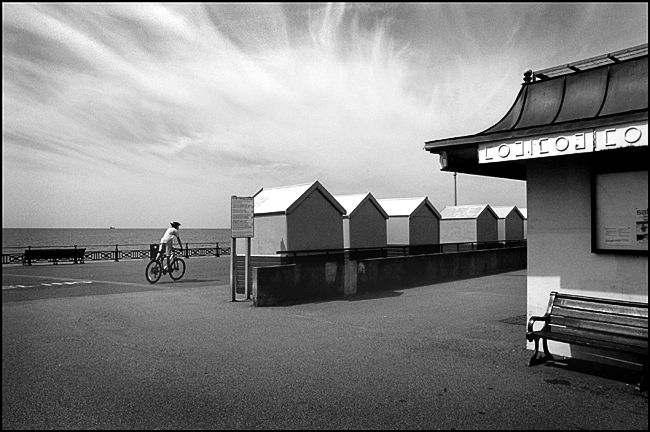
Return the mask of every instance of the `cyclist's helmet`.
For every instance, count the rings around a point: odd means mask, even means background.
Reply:
[[[170,222],[170,223],[172,227],[177,228],[181,226],[182,225],[178,222],[174,221],[175,222]]]

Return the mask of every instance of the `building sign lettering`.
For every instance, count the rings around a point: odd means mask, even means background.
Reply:
[[[627,147],[648,145],[648,126],[646,121],[645,123],[622,125],[614,127],[600,128],[558,135],[533,137],[511,142],[491,143],[479,144],[478,151],[479,163],[488,163],[545,157],[563,155],[593,152]]]

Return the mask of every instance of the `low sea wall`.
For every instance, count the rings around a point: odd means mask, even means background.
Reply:
[[[476,277],[516,270],[525,269],[527,264],[527,247],[512,247],[508,248],[398,257],[353,260],[347,259],[319,262],[315,261],[303,263],[252,268],[252,297],[254,306],[269,306],[282,305],[326,299],[339,298],[360,293],[387,290],[396,290],[435,283]]]

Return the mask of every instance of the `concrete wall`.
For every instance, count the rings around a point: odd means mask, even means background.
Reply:
[[[346,239],[349,244],[347,247],[355,248],[374,247],[385,247],[387,243],[387,227],[386,220],[372,202],[366,201],[355,212],[349,221],[349,233]]]
[[[498,224],[497,217],[490,212],[490,211],[486,209],[477,217],[476,222],[476,236],[477,242],[485,242],[498,241]]]
[[[303,302],[326,298],[338,298],[358,293],[385,290],[395,290],[440,282],[474,277],[526,268],[526,247],[513,248],[387,258],[361,260],[357,261],[341,260],[328,262],[314,261],[301,264],[253,268],[253,282],[252,297],[255,306],[268,306]]]
[[[393,245],[409,245],[409,216],[394,216],[390,217],[386,220],[387,230],[387,243]]]
[[[342,215],[320,191],[316,190],[301,202],[297,208],[287,215],[287,250],[326,249],[343,248],[343,231],[341,219]]]
[[[602,254],[591,252],[592,243],[591,178],[592,163],[588,157],[576,157],[568,158],[555,157],[527,161],[528,251],[527,302],[528,315],[543,315],[546,310],[550,291],[555,291],[590,296],[644,302],[648,302],[648,256],[638,255]],[[552,353],[593,360],[598,353],[579,347],[572,347],[550,341],[549,346]],[[528,343],[529,350],[535,346]]]
[[[463,279],[522,269],[526,268],[526,247],[511,248],[425,255],[364,260],[358,263],[357,292],[365,292],[406,288],[447,281]]]
[[[315,262],[265,267],[252,267],[252,297],[254,306],[272,306],[299,303],[343,296],[344,284],[344,272],[345,266],[342,261],[334,262]]]
[[[440,243],[440,225],[439,220],[435,213],[427,206],[422,206],[411,215],[409,226],[409,245],[436,244]]]

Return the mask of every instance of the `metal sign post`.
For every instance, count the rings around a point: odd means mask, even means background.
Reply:
[[[232,302],[236,301],[236,287],[237,283],[236,264],[237,253],[236,246],[236,238],[247,238],[244,272],[245,294],[247,300],[250,299],[249,280],[249,267],[251,243],[251,238],[254,237],[254,197],[238,197],[232,194],[231,199],[231,235],[232,239],[231,252],[231,276]]]

